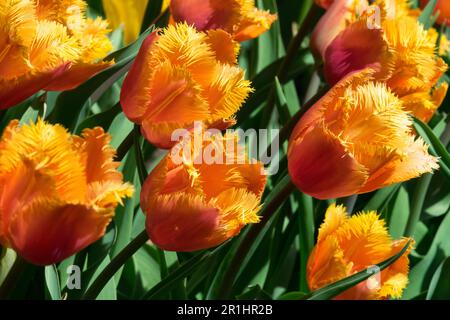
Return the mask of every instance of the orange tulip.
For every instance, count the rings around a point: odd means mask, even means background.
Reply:
[[[146,216],[146,228],[151,240],[164,250],[179,251],[193,251],[217,246],[232,237],[238,234],[243,227],[249,223],[256,223],[260,220],[257,214],[260,207],[260,199],[265,186],[266,177],[263,171],[263,165],[258,162],[250,162],[242,149],[236,146],[237,136],[230,134],[206,137],[202,140],[196,140],[197,135],[193,134],[190,139],[186,138],[176,145],[151,173],[146,180],[141,193],[141,207]],[[209,153],[216,160],[219,156],[220,161],[212,161],[206,157]],[[233,147],[229,149],[230,142]]]
[[[61,1],[49,0],[3,0],[0,7],[0,109],[6,109],[24,100],[42,89],[49,90],[65,90],[72,89],[88,79],[96,73],[109,66],[113,62],[102,62],[103,59],[112,46],[106,35],[108,31],[106,22],[98,18],[94,20],[85,18],[85,2],[80,0]]]
[[[402,102],[384,84],[371,81],[374,71],[366,70],[349,76],[337,84],[305,114],[295,127],[290,139],[288,151],[288,167],[291,178],[298,188],[305,193],[320,199],[334,198],[369,192],[389,185],[411,179],[437,168],[436,159],[428,154],[426,145],[422,139],[415,139],[411,128],[412,122],[408,113],[404,111]]]
[[[244,79],[244,71],[237,66],[237,54],[239,47],[238,43],[234,42],[229,34],[221,30],[212,30],[207,33],[199,32],[186,24],[178,24],[170,26],[160,33],[155,32],[148,36],[140,50],[135,62],[125,80],[121,92],[121,102],[124,112],[130,120],[142,126],[142,132],[146,139],[157,146],[163,148],[170,148],[174,143],[171,139],[172,132],[179,128],[190,128],[195,121],[202,121],[209,127],[224,129],[235,122],[233,116],[243,103],[251,91],[250,82]]]
[[[447,0],[438,0],[435,8],[435,12],[433,13],[439,13],[437,20],[438,24],[445,24],[450,27],[450,2]],[[428,4],[429,0],[421,0],[420,3],[422,10]]]
[[[118,163],[113,161],[114,151],[109,145],[110,136],[98,128],[84,130],[81,137],[71,135],[60,125],[51,125],[40,120],[35,124],[19,126],[17,121],[12,121],[4,131],[0,146],[0,242],[2,246],[10,247],[27,260],[38,265],[46,265],[59,262],[88,246],[103,236],[106,228],[114,215],[114,211],[121,199],[132,194],[132,185],[122,183],[122,174],[117,171]]]
[[[267,11],[258,10],[254,4],[254,0],[172,0],[170,4],[171,11],[174,21],[179,22],[186,22],[191,25],[194,25],[197,30],[203,31],[215,29],[222,29],[234,35],[235,40],[240,42],[255,38],[269,29],[274,21],[278,18],[276,15],[271,14]]]
[[[327,210],[324,221],[319,230],[317,243],[308,259],[307,268],[307,281],[311,290],[315,290],[359,272],[383,261],[399,253],[410,239],[392,240],[386,228],[385,223],[376,212],[364,212],[348,217],[345,207],[332,204]],[[400,298],[408,282],[409,262],[408,255],[411,250],[410,246],[406,253],[401,256],[398,260],[384,270],[365,281],[341,293],[334,299],[357,300],[372,300],[379,299]]]
[[[439,34],[433,29],[426,30],[417,20],[416,13],[408,9],[407,2],[403,0],[380,0],[376,4],[386,11],[379,11],[380,25],[371,20],[375,14],[375,7],[370,7],[355,21],[342,28],[337,28],[338,34],[332,34],[332,41],[323,42],[320,54],[324,61],[324,72],[327,82],[332,85],[350,73],[367,68],[371,68],[377,71],[375,78],[388,84],[389,88],[403,100],[405,108],[424,121],[429,121],[442,102],[446,94],[448,85],[444,83],[437,86],[438,81],[448,68],[445,62],[436,55],[436,45]],[[322,37],[330,38],[330,32],[325,28],[319,28],[314,32]],[[328,24],[332,22],[332,18],[324,17],[322,24]],[[327,13],[337,6],[337,1],[330,8]]]

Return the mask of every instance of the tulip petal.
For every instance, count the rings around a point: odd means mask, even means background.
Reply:
[[[167,195],[163,195],[156,197],[155,201],[151,206],[152,210],[147,213],[146,227],[151,240],[162,249],[172,251],[195,251],[213,246],[219,243],[216,238],[219,214],[219,210],[204,202],[202,198],[198,196],[187,196],[181,193]]]
[[[55,263],[61,261],[66,258],[83,249],[100,238],[103,234],[112,217],[112,210],[100,213],[93,209],[82,205],[66,204],[43,198],[35,201],[17,211],[11,218],[9,229],[11,245],[22,257],[31,262],[38,265],[46,265]]]
[[[344,278],[348,276],[351,266],[351,265],[344,261],[344,255],[335,236],[330,235],[324,239],[314,248],[309,257],[307,265],[307,277],[308,285],[311,290],[316,290],[324,286]]]
[[[26,160],[20,164],[13,170],[7,173],[2,173],[1,180],[0,195],[1,193],[0,204],[0,243],[6,246],[10,246],[9,239],[7,238],[8,232],[8,228],[11,218],[15,212],[30,203],[34,201],[34,199],[56,193],[55,186],[51,178],[39,171],[35,170],[35,166],[30,160]]]
[[[353,0],[343,0],[339,1],[334,1],[319,21],[316,26],[311,36],[311,48],[314,54],[322,59],[325,57],[325,53],[328,46],[338,34],[346,28],[348,24],[354,21],[356,17],[355,6],[359,3],[358,11],[362,11],[368,4],[366,0],[361,1]]]
[[[324,222],[321,225],[319,229],[318,242],[322,241],[328,236],[334,233],[341,225],[348,220],[348,216],[345,207],[341,205],[337,206],[334,202],[333,204],[329,206],[325,214]]]
[[[414,140],[414,136],[407,137],[409,141],[409,145],[403,152],[403,154],[388,162],[374,173],[371,176],[364,187],[360,192],[369,192],[379,188],[400,182],[409,180],[417,177],[425,173],[431,172],[439,167],[437,163],[437,159],[428,153],[428,147],[421,138]]]
[[[229,1],[217,0],[171,0],[170,9],[173,17],[176,22],[186,22],[190,25],[194,25],[197,30],[204,31],[211,29],[221,29],[231,33],[233,32],[233,27],[239,23],[241,11],[239,1],[233,0]]]
[[[84,201],[86,196],[86,178],[84,172],[84,166],[80,165],[81,161],[78,151],[73,146],[70,134],[61,125],[51,125],[39,120],[36,125],[24,125],[18,130],[13,131],[8,141],[3,136],[3,142],[0,149],[0,166],[3,172],[9,172],[15,170],[17,165],[21,163],[25,160],[32,162],[36,170],[39,170],[54,178],[56,191],[63,200],[76,202]],[[12,126],[17,128],[17,123],[13,123]]]
[[[243,16],[235,33],[235,41],[241,42],[252,39],[256,38],[265,32],[269,30],[271,26],[277,19],[277,15],[271,14],[267,11],[259,10],[253,6],[253,0],[249,1],[247,2],[252,2],[252,7],[248,10],[244,10]]]
[[[47,85],[45,86],[45,90],[50,91],[62,91],[71,90],[77,87],[81,84],[85,82],[98,73],[111,66],[115,63],[111,61],[112,62],[102,62],[94,64],[82,63],[76,63],[71,65],[67,70],[56,77]]]
[[[381,299],[385,299],[389,297],[396,298],[401,298],[403,291],[406,287],[408,283],[409,261],[408,255],[412,249],[413,240],[408,249],[399,259],[386,269],[381,272],[381,276],[382,282],[381,287],[377,295]],[[411,239],[407,238],[402,239],[394,242],[392,245],[390,256],[393,256],[399,253]]]
[[[53,70],[48,72],[44,72],[31,75],[30,73],[14,80],[0,80],[0,110],[4,110],[21,102],[41,90],[47,85],[64,73],[70,65],[68,64],[64,64]]]
[[[217,60],[221,62],[221,63],[233,65],[237,64],[237,58],[240,49],[240,45],[233,39],[232,35],[220,29],[215,30],[209,30],[207,33],[208,37],[207,41],[211,48],[214,52]]]
[[[290,140],[288,158],[289,160],[288,165],[289,173],[297,187],[304,192],[319,199],[335,198],[349,195],[357,193],[361,185],[365,183],[368,177],[366,169],[355,160],[349,153],[340,140],[325,129],[319,126],[310,129],[302,138]]]
[[[237,112],[248,96],[253,91],[250,85],[250,81],[244,79],[244,71],[238,67],[227,65],[220,65],[214,75],[212,83],[208,86],[203,94],[206,100],[207,99],[212,118],[211,121],[214,122],[223,119],[229,119]]]
[[[142,117],[145,112],[147,104],[150,102],[150,97],[148,87],[147,89],[148,78],[151,73],[150,67],[148,64],[148,56],[151,50],[152,45],[157,38],[158,37],[157,32],[153,32],[145,39],[132,66],[131,67],[124,81],[121,92],[120,100],[122,108],[127,117],[132,121],[138,121],[142,120]]]
[[[390,54],[387,44],[384,39],[382,30],[377,28],[369,29],[365,20],[361,20],[352,24],[339,34],[329,45],[326,50],[325,55],[324,73],[327,81],[330,85],[334,85],[345,76],[352,72],[370,68],[374,70],[378,73],[375,77],[385,79],[390,72],[389,68]]]
[[[362,213],[354,215],[348,218],[347,222],[338,229],[335,234],[344,253],[345,260],[353,262],[353,271],[360,271],[368,266],[378,263],[388,258],[391,251],[391,246],[392,240],[388,233],[384,220],[380,219],[376,212],[372,212]]]

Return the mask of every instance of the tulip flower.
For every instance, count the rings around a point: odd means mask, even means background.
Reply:
[[[61,1],[47,0],[3,0],[0,7],[0,109],[5,109],[17,104],[41,90],[68,90],[77,86],[98,72],[110,66],[112,62],[101,61],[112,47],[110,42],[106,35],[108,31],[106,21],[99,19],[85,19],[85,2],[80,0]]]
[[[137,39],[140,33],[144,17],[149,0],[129,0],[125,1],[121,0],[104,0],[102,1],[106,16],[112,28],[116,29],[123,25],[124,31],[124,43],[128,44]],[[162,11],[166,10],[169,4],[169,0],[163,0]],[[156,0],[150,0],[151,2]]]
[[[437,4],[436,5],[434,14],[438,13],[437,22],[440,24],[445,24],[450,27],[450,2],[447,0],[437,0]],[[420,0],[420,5],[422,9],[428,4],[429,0]]]
[[[339,19],[337,14],[329,17],[327,15],[338,9],[343,11],[340,16],[352,15],[348,8],[344,7],[344,2],[334,2],[320,22],[314,33],[312,48],[318,48],[319,55],[324,59],[324,72],[327,82],[332,85],[350,73],[367,68],[371,68],[377,71],[375,75],[376,80],[386,82],[392,91],[398,95],[404,102],[404,107],[423,121],[429,121],[444,99],[447,89],[447,84],[437,85],[438,81],[447,69],[446,63],[436,55],[436,45],[439,34],[433,29],[426,30],[417,20],[417,13],[408,9],[407,2],[398,0],[383,0],[376,3],[386,11],[377,10],[380,20],[378,26],[374,17],[377,13],[374,7],[370,7],[354,21],[332,29],[337,32],[330,32],[331,24],[336,24],[335,20]]]
[[[114,214],[114,210],[124,197],[131,196],[133,189],[131,185],[122,182],[122,174],[117,171],[118,163],[113,161],[114,151],[109,144],[111,137],[100,128],[88,129],[84,130],[81,136],[73,136],[59,125],[51,125],[40,120],[35,124],[19,126],[17,121],[13,120],[5,129],[0,144],[0,242],[2,246],[13,248],[20,256],[32,263],[39,265],[47,265],[59,262],[81,250],[102,237]]]
[[[141,195],[141,207],[146,216],[146,228],[151,240],[162,249],[173,251],[193,251],[217,246],[237,234],[246,224],[259,222],[258,213],[260,206],[260,199],[266,183],[266,177],[261,163],[249,160],[241,146],[237,146],[237,136],[233,134],[206,136],[200,140],[195,132],[177,144],[172,150],[157,166],[150,174],[144,183]]]
[[[408,112],[404,111],[402,101],[387,88],[385,84],[371,81],[373,71],[365,70],[358,73],[350,75],[336,85],[305,114],[296,126],[290,138],[288,150],[288,169],[294,183],[303,192],[320,199],[329,199],[369,192],[392,184],[409,180],[437,168],[437,159],[429,155],[427,151],[428,147],[421,138],[415,139],[412,129],[412,121]]]
[[[364,270],[389,258],[399,253],[410,239],[405,238],[393,241],[386,228],[385,223],[375,211],[363,212],[349,217],[345,207],[332,204],[326,212],[324,221],[319,230],[317,243],[308,259],[307,268],[307,281],[311,290],[315,290]],[[409,261],[408,256],[410,248],[395,262],[379,273],[338,295],[335,299],[356,300],[371,300],[395,298],[401,298],[403,291],[408,283]]]
[[[212,30],[207,33],[198,32],[194,28],[184,23],[170,26],[162,31],[150,34],[143,44],[133,65],[124,82],[121,93],[121,103],[124,112],[130,120],[142,126],[142,133],[148,141],[161,148],[170,148],[175,143],[171,138],[172,133],[175,129],[192,127],[194,121],[203,121],[208,127],[224,129],[234,123],[233,116],[243,103],[251,91],[250,82],[244,79],[244,71],[236,65],[239,46],[227,33],[221,30]]]
[[[256,38],[270,28],[273,22],[277,19],[276,15],[271,14],[267,11],[259,10],[254,6],[254,0],[171,0],[170,8],[174,21],[179,22],[186,22],[195,26],[198,31],[205,31],[215,29],[222,29],[234,35],[235,40],[241,42]]]

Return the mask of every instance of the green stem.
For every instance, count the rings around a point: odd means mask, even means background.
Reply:
[[[148,175],[148,173],[145,166],[145,161],[143,157],[141,146],[140,137],[141,139],[140,127],[137,125],[135,125],[134,128],[133,140],[136,160],[138,174],[141,186],[143,185]]]
[[[15,288],[27,265],[27,263],[24,259],[19,256],[17,256],[7,276],[0,287],[0,300],[4,300],[7,299]]]
[[[146,230],[144,230],[123,249],[111,261],[103,270],[86,291],[82,297],[82,300],[92,300],[96,299],[99,294],[105,286],[109,281],[124,264],[149,240]]]
[[[308,259],[314,245],[314,233],[315,227],[313,207],[313,201],[312,197],[302,193],[300,197],[301,197],[299,212],[300,217],[299,222],[299,231],[300,253],[300,292],[305,292],[309,291],[306,278],[306,268]]]
[[[420,219],[420,215],[421,215],[425,198],[433,175],[428,173],[419,178],[415,187],[412,199],[411,212],[409,217],[407,223],[405,231],[405,237],[409,237],[414,235],[415,229],[417,224]]]
[[[117,152],[115,157],[115,161],[122,161],[133,145],[134,143],[134,130],[135,129],[131,130],[127,136],[122,142],[117,149]]]
[[[219,290],[220,299],[228,299],[232,291],[234,282],[242,264],[252,246],[253,243],[259,234],[270,220],[274,213],[278,210],[281,205],[288,197],[294,191],[295,187],[291,181],[289,180],[283,188],[272,199],[263,209],[261,213],[262,218],[259,223],[252,226],[238,248],[235,255],[232,260],[228,269],[225,274]]]
[[[137,169],[141,186],[143,185],[148,175],[147,170],[145,166],[145,160],[142,152],[141,145],[141,141],[140,143],[141,137],[140,128],[138,125],[134,125],[134,145]],[[160,270],[161,279],[164,279],[168,274],[168,270],[164,251],[158,248],[157,249],[158,256],[159,260]]]

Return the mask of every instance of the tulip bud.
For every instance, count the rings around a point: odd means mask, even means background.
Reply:
[[[347,213],[345,207],[333,204],[326,211],[325,218],[319,230],[317,243],[310,255],[307,265],[307,281],[311,290],[315,290],[367,269],[373,273],[372,277],[338,295],[335,299],[356,300],[373,300],[395,298],[400,298],[408,283],[409,261],[408,257],[411,247],[394,263],[379,273],[379,269],[375,265],[399,253],[410,239],[405,238],[396,241],[392,240],[386,228],[385,223],[375,211],[359,213],[350,217]]]
[[[373,70],[366,70],[349,76],[337,84],[305,114],[296,126],[290,138],[288,152],[288,167],[292,180],[301,191],[320,199],[328,199],[369,192],[396,183],[406,181],[438,168],[437,159],[428,154],[428,147],[420,137],[415,140],[410,116],[403,108],[402,102],[384,84],[371,81]]]
[[[244,226],[250,223],[256,223],[260,220],[257,214],[260,207],[260,202],[266,181],[263,165],[259,162],[249,160],[243,148],[237,145],[237,136],[233,134],[224,135],[219,134],[203,136],[194,133],[186,137],[178,144],[172,150],[158,165],[151,173],[146,180],[141,193],[141,207],[146,216],[146,228],[151,240],[164,250],[179,251],[191,251],[209,248],[220,244],[239,233]]]
[[[224,129],[234,123],[234,115],[241,106],[251,91],[250,82],[244,79],[244,71],[236,65],[239,46],[224,30],[212,30],[207,33],[199,32],[186,24],[169,25],[161,34],[154,32],[145,40],[135,61],[124,82],[121,93],[121,103],[124,112],[130,120],[142,126],[142,133],[148,141],[161,148],[170,148],[175,142],[171,140],[173,131],[180,128],[192,128],[194,121],[203,121],[208,127]]]
[[[100,18],[93,20],[85,17],[86,2],[79,0],[65,1],[57,5],[45,1],[29,0],[6,0],[0,3],[0,72],[0,110],[8,108],[17,104],[41,90],[50,90],[59,91],[73,89],[100,71],[110,66],[112,62],[101,61],[111,49],[112,45],[107,36],[108,31],[106,22]]]
[[[70,135],[61,125],[51,125],[40,120],[35,124],[19,126],[17,121],[12,121],[5,130],[0,145],[0,242],[2,246],[10,247],[28,261],[38,265],[47,265],[59,262],[81,250],[101,238],[113,216],[116,207],[124,197],[130,196],[133,190],[132,186],[122,182],[122,174],[117,171],[118,163],[113,161],[114,151],[109,144],[111,137],[100,128],[85,129],[81,137]]]

